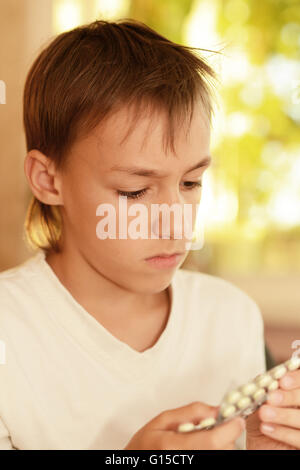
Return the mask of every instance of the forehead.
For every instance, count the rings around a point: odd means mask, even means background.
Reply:
[[[170,161],[172,161],[172,167],[186,167],[188,163],[198,162],[201,157],[209,154],[210,134],[210,126],[201,104],[197,104],[194,109],[192,120],[190,125],[187,120],[185,126],[174,126],[174,143],[176,154],[170,149],[165,154],[163,140],[168,131],[167,114],[161,111],[150,109],[144,111],[136,121],[133,110],[124,107],[108,118],[105,122],[98,125],[87,138],[85,143],[90,151],[85,153],[85,158],[92,158],[97,167],[103,171],[112,172],[115,166],[145,166],[158,169],[162,168],[170,169]]]

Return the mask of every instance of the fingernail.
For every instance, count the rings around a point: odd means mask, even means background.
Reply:
[[[294,379],[292,377],[288,376],[284,377],[281,381],[282,385],[285,387],[289,388],[293,386],[294,384]]]
[[[268,402],[274,405],[276,405],[280,404],[283,400],[283,394],[279,391],[275,391],[271,393],[270,393],[268,398]]]
[[[270,433],[274,431],[274,427],[268,424],[262,424],[261,427],[262,432]]]

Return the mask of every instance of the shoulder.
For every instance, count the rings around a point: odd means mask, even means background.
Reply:
[[[32,272],[33,270],[32,268],[38,264],[40,260],[44,258],[44,254],[40,249],[23,261],[19,263],[11,268],[4,270],[0,271],[0,283],[2,280],[14,278],[24,274],[26,272]]]
[[[42,256],[40,252],[32,256],[28,259],[9,269],[0,272],[0,321],[1,321],[9,317],[8,313],[10,313],[23,310],[25,303],[30,304],[34,299],[34,292],[40,280],[39,262]]]
[[[259,308],[256,302],[244,291],[229,281],[213,275],[181,268],[176,273],[177,289],[180,290],[181,294],[187,298],[192,299],[199,305],[199,310],[204,305],[212,312],[217,313],[222,316],[226,315],[228,320],[233,316],[240,318],[244,321],[247,320],[261,329],[263,326],[263,319]]]
[[[1,271],[0,272],[0,285],[11,282],[18,282],[18,280],[25,278],[23,277],[29,278],[33,276],[36,276],[37,272],[37,268],[40,267],[42,261],[45,257],[44,253],[40,250],[39,250],[33,254],[28,258],[22,262],[11,268]]]

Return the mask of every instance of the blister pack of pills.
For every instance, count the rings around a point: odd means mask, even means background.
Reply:
[[[231,391],[225,395],[221,402],[217,418],[210,417],[202,420],[197,424],[189,422],[180,424],[177,429],[178,432],[189,432],[203,430],[207,430],[236,417],[241,416],[245,418],[256,411],[268,398],[268,392],[275,390],[279,387],[279,380],[288,372],[300,368],[300,356],[293,355],[290,359],[259,375],[247,383]]]

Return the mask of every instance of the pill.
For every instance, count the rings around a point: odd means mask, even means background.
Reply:
[[[279,365],[270,371],[270,373],[274,380],[275,379],[279,379],[283,377],[286,373],[287,372],[287,368],[283,365]]]
[[[251,399],[248,397],[243,397],[237,402],[237,406],[240,410],[241,409],[245,408],[251,404]]]
[[[262,374],[257,377],[256,377],[255,381],[259,387],[265,387],[269,385],[272,381],[272,377],[269,374],[265,373],[267,374]]]
[[[223,418],[226,418],[233,415],[236,411],[236,407],[233,405],[224,405],[226,406],[222,407],[221,414]]]
[[[268,388],[267,386],[268,391],[272,391],[278,389],[278,387],[279,385],[277,380],[273,380],[268,386]]]
[[[188,432],[194,430],[195,426],[193,423],[189,422],[185,423],[183,423],[179,425],[177,430],[179,431],[177,432]]]
[[[258,401],[262,399],[266,394],[265,390],[262,388],[260,388],[258,389],[254,392],[252,396],[255,401]]]
[[[285,364],[288,370],[291,371],[295,370],[300,367],[300,357],[296,356],[292,356]]]
[[[254,382],[249,382],[251,383],[246,384],[240,388],[240,389],[244,395],[252,395],[255,391],[257,388],[256,384],[252,383]]]
[[[230,404],[234,404],[240,399],[242,395],[241,394],[238,390],[233,390],[227,394],[225,398],[226,402]]]
[[[216,419],[212,417],[210,417],[203,420],[197,425],[196,424],[195,429],[199,430],[200,429],[210,426],[214,426],[212,425],[216,424]]]

